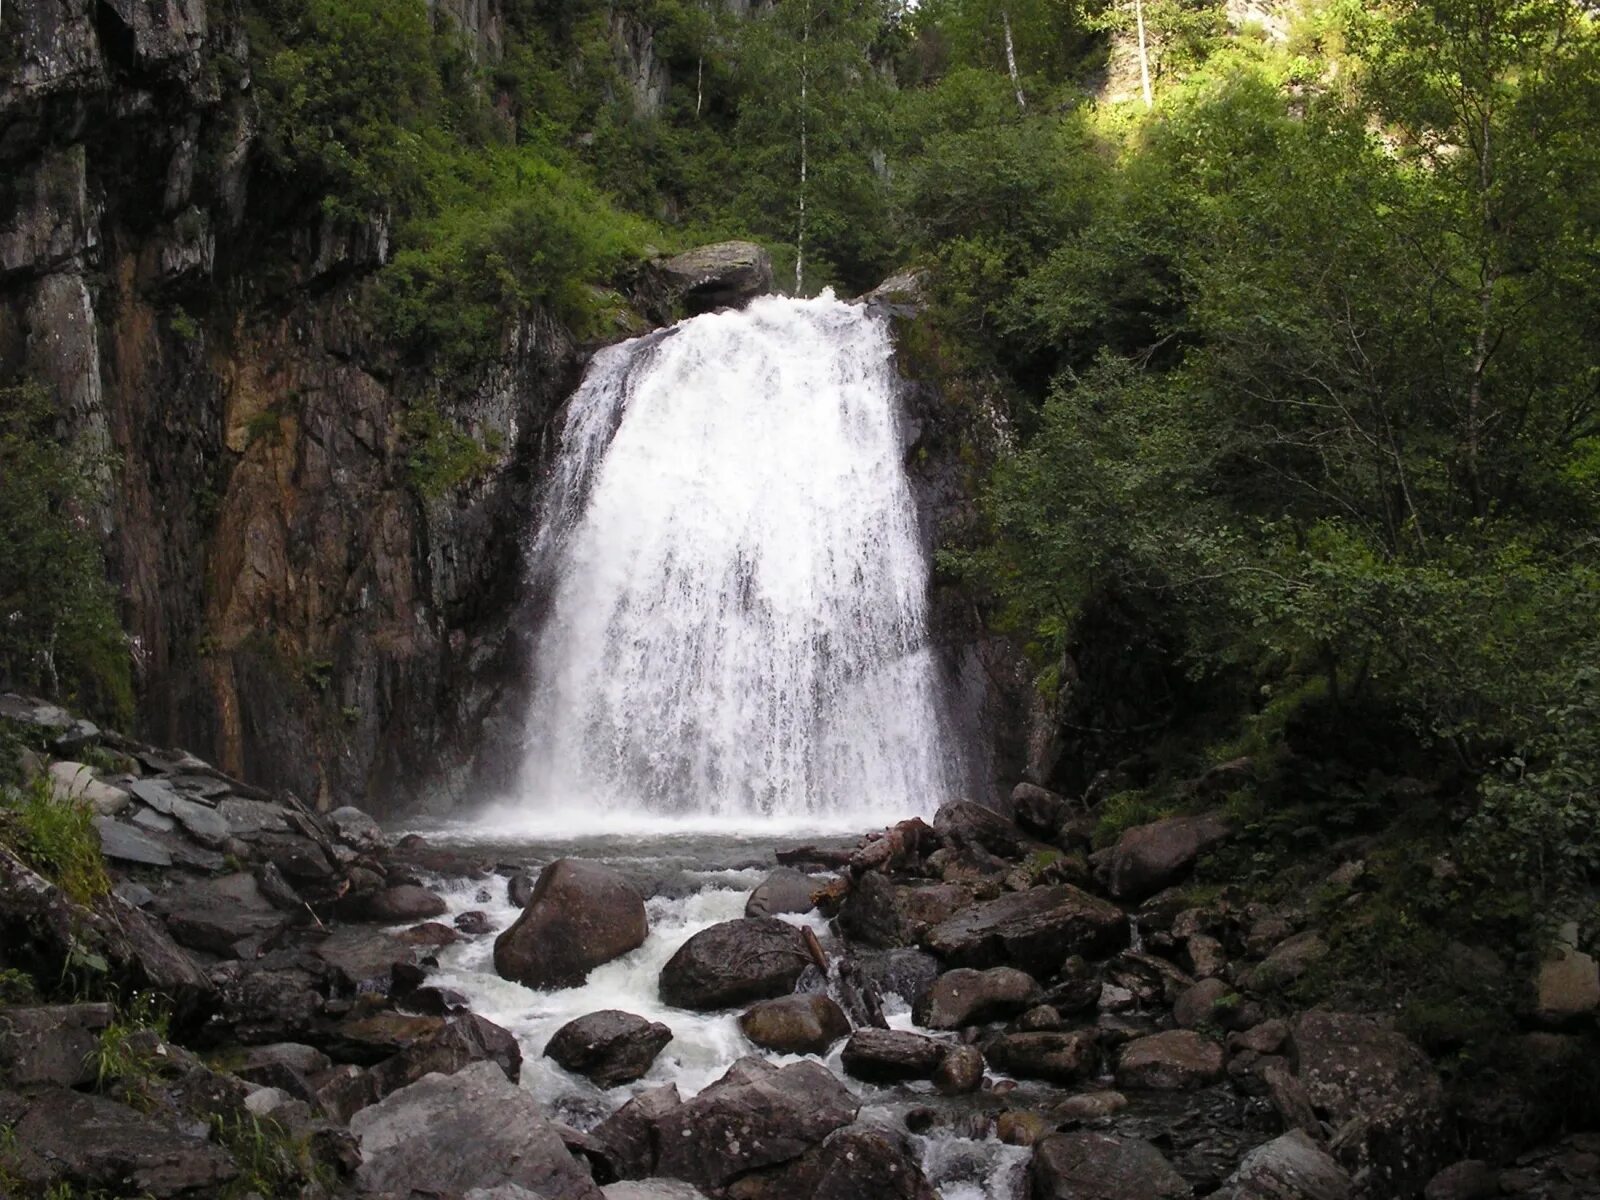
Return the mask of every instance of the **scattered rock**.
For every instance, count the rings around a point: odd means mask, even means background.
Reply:
[[[728,1200],[938,1200],[904,1138],[888,1130],[863,1126],[853,1126],[833,1132],[821,1143],[782,1166],[744,1176],[727,1188]]]
[[[656,1123],[659,1152],[657,1173],[688,1181],[707,1191],[717,1191],[748,1172],[794,1160],[834,1131],[854,1120],[860,1104],[833,1074],[816,1062],[803,1062],[778,1069],[759,1059],[741,1059],[718,1081],[690,1100],[666,1112]]]
[[[1110,1090],[1074,1094],[1051,1106],[1051,1113],[1058,1121],[1077,1120],[1082,1121],[1103,1119],[1128,1107],[1128,1100],[1122,1093]]]
[[[947,1048],[932,1077],[935,1090],[943,1095],[959,1095],[977,1091],[982,1084],[985,1067],[985,1060],[981,1052],[974,1046],[960,1045]]]
[[[356,993],[375,991],[388,992],[392,989],[396,970],[413,966],[416,962],[416,950],[385,930],[357,927],[336,928],[314,948],[315,955],[333,969],[343,986]]]
[[[1338,1163],[1301,1130],[1291,1131],[1250,1151],[1241,1161],[1218,1194],[1221,1200],[1351,1200],[1355,1190],[1351,1178]]]
[[[676,1007],[703,1010],[723,1008],[789,993],[811,961],[798,928],[776,918],[743,918],[715,925],[693,936],[681,946],[661,970],[659,986],[663,1002]]]
[[[1055,839],[1071,815],[1072,807],[1066,798],[1039,786],[1024,782],[1016,785],[1011,794],[1011,805],[1017,825],[1048,841]]]
[[[946,845],[956,848],[977,847],[1001,858],[1018,858],[1028,852],[1029,840],[1013,822],[991,809],[972,802],[955,802],[942,805],[935,816],[933,826],[935,832]]]
[[[947,1045],[936,1039],[907,1031],[864,1028],[852,1033],[842,1052],[842,1065],[849,1075],[865,1081],[879,1083],[932,1078],[944,1057]]]
[[[457,915],[454,921],[455,927],[463,933],[469,936],[482,936],[493,932],[493,924],[488,914],[478,910],[471,910]]]
[[[1226,982],[1217,977],[1199,981],[1182,993],[1174,1004],[1173,1015],[1175,1022],[1183,1029],[1195,1029],[1205,1026],[1235,1027],[1237,1019],[1234,1015],[1240,1009],[1239,996]]]
[[[237,1168],[227,1153],[201,1135],[183,1131],[156,1117],[144,1115],[102,1096],[53,1089],[35,1096],[11,1130],[12,1140],[30,1159],[46,1165],[43,1182],[59,1180],[76,1189],[120,1195],[145,1195],[164,1199],[220,1187],[237,1177]]]
[[[1592,1013],[1600,1006],[1600,965],[1595,958],[1576,949],[1576,928],[1569,926],[1570,936],[1559,939],[1552,955],[1540,964],[1535,979],[1534,1017],[1544,1024],[1557,1026]]]
[[[746,1037],[761,1048],[781,1053],[823,1055],[838,1040],[851,1034],[850,1022],[837,1003],[823,993],[786,996],[759,1002],[741,1015],[739,1024]]]
[[[1049,1135],[1036,1143],[1030,1167],[1032,1200],[1177,1200],[1191,1195],[1192,1189],[1153,1145],[1141,1139],[1088,1131]]]
[[[146,866],[169,867],[173,865],[174,857],[170,849],[153,835],[104,816],[96,818],[94,822],[100,838],[102,853],[109,859]]]
[[[242,941],[252,938],[268,938],[288,925],[286,915],[270,902],[254,876],[248,873],[238,873],[183,885],[158,897],[152,907],[163,916],[175,940],[187,947],[227,957],[238,956],[235,947]]]
[[[926,946],[953,965],[981,968],[1010,964],[1037,976],[1052,975],[1069,955],[1100,956],[1125,944],[1128,936],[1128,919],[1121,909],[1067,884],[1016,892],[969,908],[928,931]]]
[[[116,1014],[111,1004],[85,1004],[0,1008],[0,1079],[11,1087],[20,1089],[40,1086],[73,1087],[93,1082],[96,1076],[95,1053],[99,1046],[99,1034],[111,1024]]]
[[[1040,1139],[1053,1131],[1053,1125],[1043,1114],[1029,1110],[1008,1110],[1001,1113],[996,1120],[995,1136],[1002,1144],[1026,1147],[1032,1146]]]
[[[1023,1011],[1038,997],[1040,989],[1032,976],[1015,968],[1002,966],[979,971],[971,968],[957,968],[943,974],[917,1003],[915,1010],[917,1023],[927,1028],[949,1030],[1015,1015]]]
[[[1310,966],[1326,957],[1329,951],[1325,940],[1316,931],[1305,931],[1288,937],[1277,944],[1262,962],[1241,977],[1241,984],[1256,992],[1274,990],[1298,979]]]
[[[1191,1030],[1177,1030],[1137,1038],[1126,1045],[1119,1054],[1116,1067],[1116,1079],[1119,1087],[1155,1090],[1192,1090],[1216,1082],[1222,1078],[1225,1061],[1224,1049],[1215,1042]]]
[[[613,1168],[622,1179],[633,1179],[652,1174],[655,1170],[658,1151],[655,1126],[664,1116],[682,1103],[676,1085],[668,1084],[661,1087],[642,1091],[592,1130],[591,1135],[605,1146]]]
[[[642,897],[620,873],[597,863],[576,859],[559,859],[543,869],[526,908],[517,921],[497,938],[494,951],[495,970],[503,977],[539,990],[577,986],[586,979],[590,970],[644,944],[649,928]]]
[[[51,764],[47,771],[51,794],[59,804],[86,804],[98,815],[107,817],[115,815],[129,804],[130,792],[100,781],[87,764],[69,761],[59,761]]]
[[[867,872],[855,881],[840,910],[838,918],[841,931],[852,940],[867,946],[885,949],[913,946],[921,940],[929,928],[947,919],[971,903],[971,891],[958,884],[936,883],[896,884],[879,872]]]
[[[1463,1160],[1444,1168],[1429,1181],[1423,1192],[1424,1200],[1493,1200],[1501,1194],[1499,1173],[1486,1162],[1479,1160]]]
[[[1093,1077],[1099,1065],[1098,1036],[1094,1030],[1077,1030],[1069,1032],[1045,1032],[1008,1034],[992,1040],[984,1046],[984,1056],[996,1070],[1021,1078],[1038,1079],[1061,1084],[1075,1083]]]
[[[1170,818],[1131,828],[1123,832],[1107,857],[1106,866],[1107,887],[1114,897],[1126,900],[1138,900],[1154,894],[1185,876],[1200,856],[1227,838],[1232,830],[1219,814]]]
[[[387,846],[388,840],[375,820],[358,808],[351,806],[342,806],[326,814],[324,819],[336,838],[354,849],[364,852],[377,851]]]
[[[764,917],[790,913],[806,913],[814,908],[813,895],[819,883],[804,872],[791,867],[779,867],[767,876],[752,892],[747,900],[744,916],[749,917]]]
[[[447,911],[448,905],[437,893],[420,886],[407,884],[383,889],[360,899],[350,915],[363,919],[388,923],[397,923],[423,920],[442,915]]]
[[[566,1070],[583,1075],[601,1087],[608,1088],[642,1078],[661,1051],[672,1039],[672,1032],[666,1025],[618,1010],[604,1010],[575,1019],[561,1027],[550,1040],[543,1052]]]
[[[509,1081],[496,1065],[482,1061],[450,1075],[429,1075],[355,1114],[350,1129],[359,1142],[363,1161],[356,1176],[363,1191],[407,1195],[416,1192],[450,1194],[514,1183],[550,1200],[601,1200],[601,1193],[586,1171],[578,1165],[532,1095]]]

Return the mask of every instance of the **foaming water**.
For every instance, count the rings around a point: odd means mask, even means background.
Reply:
[[[763,297],[741,312],[712,313],[599,353],[572,401],[531,560],[551,603],[537,644],[523,796],[483,820],[546,836],[563,827],[642,834],[729,828],[727,823],[764,819],[774,834],[860,827],[932,810],[958,777],[958,755],[942,721],[939,682],[925,627],[928,566],[904,469],[890,340],[882,319],[826,295],[814,300]]]
[[[640,1091],[672,1082],[686,1098],[722,1076],[738,1058],[759,1053],[780,1066],[801,1058],[760,1051],[738,1029],[739,1008],[705,1013],[670,1007],[659,998],[659,974],[668,959],[689,937],[717,923],[742,916],[749,893],[771,869],[773,840],[723,836],[627,841],[602,836],[583,843],[498,843],[494,849],[531,869],[573,852],[603,860],[632,880],[645,897],[650,932],[642,947],[594,970],[582,986],[543,993],[498,977],[492,963],[494,936],[514,922],[520,911],[510,904],[504,879],[435,881],[449,908],[443,922],[469,910],[484,911],[495,934],[465,939],[441,950],[428,982],[464,993],[475,1011],[514,1033],[524,1054],[521,1082],[553,1117],[583,1129],[591,1127]],[[553,1034],[571,1019],[613,1007],[667,1024],[674,1035],[642,1080],[606,1090],[562,1069],[542,1054]],[[953,1128],[911,1138],[926,1172],[944,1200],[1006,1200],[1019,1195],[1027,1151],[998,1143],[982,1120],[970,1135]],[[925,1104],[961,1105],[968,1100],[937,1097],[926,1082],[878,1087],[847,1077],[841,1066],[842,1041],[821,1059],[863,1102],[859,1120],[903,1130],[908,1109]],[[884,1008],[891,1028],[914,1029],[911,996],[886,994]],[[831,957],[842,950],[824,918],[814,914],[782,918],[812,928]],[[819,974],[808,972],[801,989],[830,986]]]

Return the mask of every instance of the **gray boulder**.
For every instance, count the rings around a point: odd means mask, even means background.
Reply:
[[[703,1010],[722,1008],[790,993],[811,960],[798,929],[776,918],[743,918],[718,924],[689,938],[662,968],[659,984],[662,1001],[676,1007]]]
[[[659,1174],[688,1181],[707,1191],[720,1190],[742,1175],[796,1159],[834,1131],[854,1121],[860,1103],[830,1071],[815,1062],[804,1062],[777,1069],[763,1060],[749,1058],[740,1060],[718,1081],[690,1100],[668,1111],[656,1124]]]
[[[770,255],[758,244],[742,241],[729,241],[695,248],[658,265],[669,288],[680,297],[686,311],[692,315],[726,307],[739,307],[756,297],[772,291],[774,286],[773,270]]]
[[[1217,1194],[1220,1200],[1351,1200],[1355,1190],[1351,1178],[1338,1163],[1301,1130],[1293,1130],[1248,1152]]]
[[[495,941],[494,964],[500,976],[536,989],[556,989],[581,985],[592,969],[643,945],[649,930],[643,899],[625,877],[607,866],[580,859],[560,859],[543,869],[523,914]]]
[[[545,1119],[533,1095],[510,1082],[495,1064],[481,1061],[450,1075],[430,1074],[355,1114],[349,1125],[363,1156],[356,1178],[363,1192],[411,1194],[415,1192],[453,1194],[505,1185],[520,1186],[552,1200],[603,1200],[599,1189],[567,1149],[556,1129]]]
[[[100,1033],[112,1023],[115,1013],[110,1003],[0,1008],[0,1080],[17,1089],[41,1086],[73,1087],[93,1082],[96,1076],[94,1057]]]
[[[617,1175],[624,1179],[636,1179],[654,1173],[659,1150],[655,1127],[663,1117],[683,1103],[675,1085],[668,1085],[643,1091],[591,1130],[591,1136],[605,1147],[607,1157]]]
[[[230,1156],[203,1134],[182,1130],[153,1115],[145,1115],[105,1097],[53,1089],[36,1095],[11,1129],[10,1142],[36,1184],[65,1183],[67,1194],[87,1193],[168,1197],[212,1194],[237,1177],[238,1170]]]
[[[609,1088],[641,1078],[674,1035],[668,1026],[619,1010],[602,1010],[576,1019],[561,1027],[547,1043],[544,1054],[568,1071],[585,1076],[600,1087]]]
[[[762,917],[790,913],[806,913],[815,908],[812,897],[819,883],[806,873],[791,867],[779,867],[766,877],[752,892],[747,900],[744,916],[749,917]]]
[[[740,1178],[736,1186],[739,1200],[937,1200],[937,1194],[927,1180],[906,1137],[892,1130],[855,1125],[837,1131],[790,1163]]]

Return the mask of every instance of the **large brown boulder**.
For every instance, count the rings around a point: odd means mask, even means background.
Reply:
[[[602,1010],[576,1019],[561,1027],[547,1043],[544,1053],[568,1071],[583,1075],[601,1087],[607,1088],[641,1079],[673,1035],[668,1026],[619,1010]]]
[[[720,1190],[742,1175],[796,1159],[835,1130],[852,1123],[860,1105],[844,1084],[818,1063],[808,1061],[778,1069],[763,1060],[749,1057],[734,1064],[724,1077],[688,1101],[665,1112],[656,1123],[657,1174],[685,1180],[707,1191]]]
[[[838,1004],[825,994],[788,995],[759,1002],[741,1016],[739,1024],[746,1037],[759,1047],[781,1053],[823,1055],[838,1040],[849,1035],[851,1028],[849,1020]]]
[[[692,936],[661,969],[659,984],[662,1001],[676,1007],[703,1010],[722,1008],[789,993],[811,960],[798,928],[776,918],[744,918],[721,923]]]
[[[993,1039],[984,1046],[984,1055],[995,1069],[1019,1078],[1038,1079],[1060,1084],[1076,1083],[1093,1077],[1099,1064],[1098,1036],[1094,1029],[1065,1032],[1034,1032],[1009,1034]]]
[[[1015,823],[991,809],[975,803],[963,801],[948,803],[940,807],[934,819],[933,828],[945,845],[957,848],[975,847],[1001,858],[1016,859],[1027,853],[1031,842]]]
[[[613,869],[594,862],[571,858],[554,861],[542,871],[525,910],[517,920],[495,940],[494,965],[500,976],[536,989],[557,989],[580,985],[594,968],[639,947],[649,934],[644,901],[631,883]]]
[[[845,1045],[841,1057],[844,1070],[853,1077],[871,1082],[884,1083],[918,1079],[932,1079],[951,1046],[936,1039],[908,1031],[871,1028],[863,1028],[855,1031]]]
[[[1152,1144],[1138,1138],[1084,1131],[1049,1135],[1036,1142],[1030,1168],[1032,1200],[1176,1200],[1192,1195],[1192,1188]]]
[[[985,968],[1010,964],[1037,976],[1052,976],[1069,955],[1102,956],[1127,943],[1128,919],[1120,908],[1067,884],[1012,893],[968,908],[929,930],[925,945],[952,965]]]
[[[1039,986],[1032,976],[1015,968],[1002,966],[980,971],[970,968],[957,968],[941,975],[915,1005],[916,1021],[925,1028],[951,1030],[1019,1014],[1032,1005],[1040,994]]]
[[[1428,1057],[1411,1041],[1367,1017],[1315,1009],[1300,1016],[1290,1026],[1289,1053],[1311,1105],[1335,1127],[1346,1127],[1337,1142],[1340,1162],[1356,1176],[1368,1171],[1373,1194],[1408,1195],[1419,1191],[1445,1160],[1444,1103],[1441,1083]]]
[[[1230,826],[1219,814],[1205,814],[1165,819],[1125,830],[1105,859],[1106,884],[1113,897],[1126,900],[1141,900],[1180,880],[1190,870],[1201,855],[1227,838],[1231,832]]]
[[[1182,1029],[1153,1034],[1133,1040],[1122,1049],[1116,1065],[1116,1081],[1120,1088],[1158,1090],[1193,1090],[1221,1080],[1224,1071],[1225,1055],[1222,1046],[1192,1030]]]

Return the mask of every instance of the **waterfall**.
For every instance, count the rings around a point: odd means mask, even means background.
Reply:
[[[928,565],[905,472],[888,332],[882,319],[825,294],[815,300],[763,297],[741,312],[714,312],[598,353],[572,399],[532,551],[532,570],[550,602],[535,647],[523,810],[570,813],[576,822],[621,817],[840,821],[930,813],[959,778],[959,757],[943,725],[937,670],[924,629]]]

